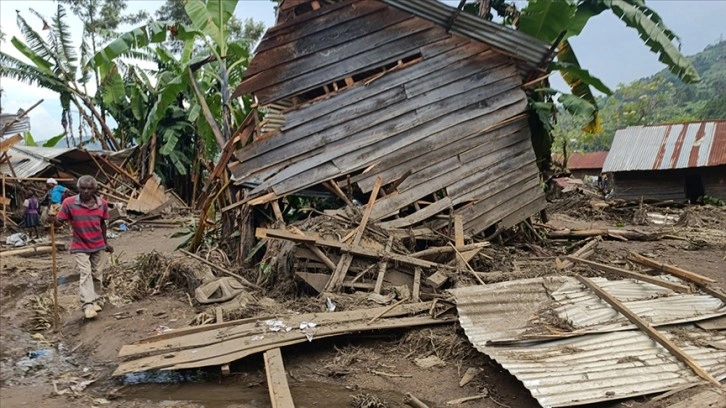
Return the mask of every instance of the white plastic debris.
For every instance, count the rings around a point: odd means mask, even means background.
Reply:
[[[329,312],[334,312],[336,308],[336,306],[332,300],[328,297],[327,299],[326,297],[326,307]]]
[[[283,321],[279,320],[269,319],[271,320],[266,320],[265,323],[268,327],[270,331],[276,332],[285,331],[290,331],[287,325],[285,325]]]

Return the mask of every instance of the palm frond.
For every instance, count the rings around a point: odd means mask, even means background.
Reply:
[[[33,52],[39,57],[49,61],[53,59],[54,55],[53,51],[48,45],[46,41],[38,32],[33,29],[21,15],[17,13],[16,21],[25,41]]]
[[[75,76],[77,69],[78,56],[72,42],[70,28],[65,21],[66,15],[65,10],[61,4],[58,4],[57,10],[52,19],[52,33],[56,40],[55,49],[56,53],[59,57],[64,66],[65,69],[70,75]]]
[[[80,59],[81,71],[81,77],[79,81],[81,84],[85,84],[89,82],[91,78],[91,70],[89,64],[88,64],[92,56],[92,52],[88,43],[86,40],[86,32],[84,28],[83,34],[83,38],[80,49],[81,51]]]
[[[40,87],[59,92],[69,89],[67,84],[60,80],[55,76],[36,67],[26,63],[3,52],[0,52],[0,77],[4,77],[16,80],[27,84],[40,86]]]

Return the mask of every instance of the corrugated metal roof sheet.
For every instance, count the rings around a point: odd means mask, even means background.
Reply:
[[[550,277],[455,289],[450,292],[455,296],[460,322],[472,344],[480,351],[490,356],[523,382],[540,404],[546,407],[569,406],[643,395],[701,381],[691,370],[639,330],[630,330],[629,322],[571,277]],[[678,294],[659,286],[632,280],[611,281],[601,278],[594,278],[597,284],[655,325],[696,320],[725,313],[726,306],[719,300],[706,295]],[[697,345],[706,343],[701,340],[724,342],[726,337],[721,334],[712,335],[693,328],[674,336],[666,331],[678,326],[668,326],[663,332],[717,379],[726,378],[726,351]],[[508,340],[564,336],[587,333],[575,337],[543,342],[503,342]],[[489,341],[499,341],[501,345],[494,345]]]
[[[568,159],[567,168],[571,170],[582,169],[602,169],[608,153],[607,151],[598,151],[600,152],[580,153],[572,153]]]
[[[8,136],[30,131],[30,118],[27,116],[25,116],[12,125],[0,135],[0,137]],[[15,120],[18,116],[18,114],[0,114],[0,129],[3,129],[6,124]]]
[[[75,148],[53,148],[41,147],[19,146],[14,146],[9,149],[8,153],[12,167],[17,177],[23,178],[26,177],[32,177],[42,172],[46,169],[51,166],[50,160],[55,158]],[[11,168],[4,162],[0,167],[0,174],[12,175]]]
[[[652,126],[634,126],[623,129],[617,131],[610,150],[603,166],[603,172],[611,172],[645,170],[659,170],[714,166],[726,164],[726,121],[712,121]]]
[[[484,42],[507,53],[517,55],[524,59],[530,69],[537,67],[549,51],[550,45],[519,31],[514,30],[467,13],[462,12],[456,18],[450,30],[451,33],[460,35]],[[456,9],[436,0],[381,0],[385,3],[402,10],[440,25],[445,26]]]

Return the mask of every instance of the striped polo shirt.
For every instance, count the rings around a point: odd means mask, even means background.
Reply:
[[[58,220],[70,222],[72,231],[72,240],[70,250],[71,253],[90,253],[97,252],[106,248],[102,227],[103,221],[109,219],[109,211],[107,202],[102,198],[96,196],[96,203],[92,207],[88,207],[81,202],[80,195],[75,195],[64,200],[60,210],[57,215]]]

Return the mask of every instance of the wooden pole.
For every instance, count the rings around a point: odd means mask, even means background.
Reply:
[[[58,286],[57,269],[57,265],[56,258],[57,252],[55,244],[55,223],[56,222],[52,221],[50,227],[51,246],[52,268],[52,275],[54,291],[53,295],[54,297],[54,331],[58,332],[60,325],[59,305],[58,298]]]
[[[720,387],[720,383],[679,347],[664,336],[617,299],[609,294],[588,278],[576,274],[577,279],[579,280],[599,297],[617,311],[626,317],[635,325],[647,334],[650,338],[658,343],[671,353],[674,357],[681,361],[700,377]]]
[[[1,195],[2,201],[2,214],[3,224],[2,231],[5,232],[7,227],[7,214],[5,197],[6,189],[6,178],[4,172],[2,175],[2,197]]]

